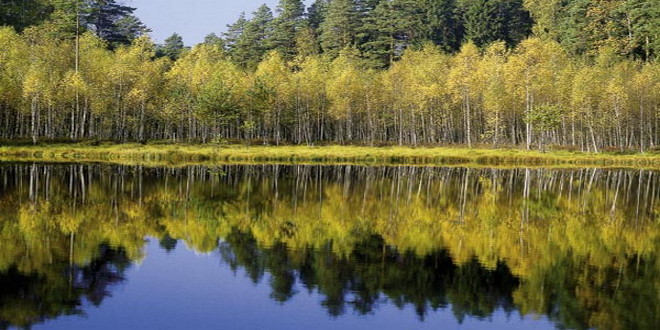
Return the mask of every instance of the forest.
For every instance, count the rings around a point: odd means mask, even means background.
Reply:
[[[660,141],[660,66],[657,60],[660,49],[660,1],[646,0],[315,0],[307,7],[302,0],[282,0],[274,10],[264,5],[250,15],[242,15],[221,34],[209,34],[203,43],[188,48],[177,33],[158,45],[148,37],[149,30],[134,14],[135,9],[113,0],[43,0],[0,2],[0,52],[0,140],[5,141],[60,141],[167,142],[285,144],[436,145],[440,144],[514,146],[544,150],[549,147],[593,152],[655,149]]]

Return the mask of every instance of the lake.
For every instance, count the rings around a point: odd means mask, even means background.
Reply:
[[[660,324],[660,173],[648,170],[581,168],[493,168],[326,165],[246,165],[149,167],[99,164],[0,163],[0,328],[67,329],[462,329],[656,329]]]

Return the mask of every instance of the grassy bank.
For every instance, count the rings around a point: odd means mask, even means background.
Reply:
[[[0,159],[7,161],[105,162],[152,165],[191,163],[215,164],[236,163],[347,163],[380,165],[393,164],[424,165],[428,164],[445,165],[537,166],[594,166],[611,167],[660,168],[660,154],[656,153],[636,154],[588,153],[561,151],[542,152],[513,149],[473,149],[446,147],[374,147],[352,146],[254,146],[232,145],[226,146],[178,144],[172,145],[109,144],[95,146],[85,144],[51,144],[32,146],[0,146]]]

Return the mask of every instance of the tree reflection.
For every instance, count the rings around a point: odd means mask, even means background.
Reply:
[[[545,315],[563,328],[651,328],[660,322],[660,263],[659,180],[656,172],[641,170],[569,169],[504,169],[401,167],[309,166],[245,166],[156,168],[98,165],[7,164],[0,167],[0,314],[2,327],[24,327],[56,316],[82,313],[84,302],[99,305],[115,284],[122,282],[125,268],[142,259],[146,236],[156,237],[164,251],[174,251],[179,239],[198,252],[218,252],[222,261],[255,283],[269,283],[271,299],[283,304],[306,291],[320,294],[322,307],[331,315],[376,313],[383,304],[414,308],[422,321],[433,310],[450,309],[459,321],[468,317],[489,318],[496,309],[523,315]]]
[[[14,267],[3,270],[0,274],[0,328],[5,329],[12,327],[29,328],[31,325],[64,315],[84,315],[84,302],[98,306],[110,295],[111,288],[125,281],[124,271],[132,264],[121,249],[114,249],[107,246],[100,246],[97,257],[84,267],[69,265],[66,260],[53,260],[46,273],[25,273]]]
[[[235,270],[240,268],[249,274],[258,274],[256,278],[262,278],[267,272],[271,279],[272,297],[289,298],[293,296],[293,282],[298,281],[306,290],[319,292],[324,298],[322,304],[331,316],[340,316],[349,310],[362,314],[373,313],[381,303],[391,303],[401,308],[409,304],[413,306],[421,320],[432,310],[451,307],[459,321],[468,316],[487,317],[497,309],[514,310],[512,292],[518,285],[518,281],[511,273],[504,263],[499,263],[495,269],[486,269],[474,259],[461,266],[456,265],[445,249],[421,257],[410,252],[401,253],[393,247],[386,246],[380,237],[374,236],[356,245],[353,251],[344,257],[337,256],[329,245],[320,249],[308,248],[300,250],[288,250],[281,245],[260,248],[250,234],[233,231],[220,246],[223,260]],[[258,251],[258,253],[246,253],[246,251]]]

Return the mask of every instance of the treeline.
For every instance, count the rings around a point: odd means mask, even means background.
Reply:
[[[654,148],[659,143],[660,69],[655,60],[657,1],[573,1],[565,2],[503,1],[351,1],[347,0],[317,1],[306,12],[300,1],[282,0],[273,19],[263,5],[253,18],[232,25],[223,39],[211,34],[205,42],[187,50],[177,34],[160,47],[141,34],[134,34],[130,45],[114,42],[89,25],[66,38],[50,32],[58,29],[52,18],[17,33],[10,28],[0,29],[0,137],[7,139],[55,140],[59,139],[131,141],[163,140],[199,142],[241,140],[257,143],[315,144],[321,142],[377,144],[466,144],[520,145],[543,148],[550,144],[592,151]],[[454,29],[444,34],[413,29],[387,30],[386,26],[409,26],[412,20],[419,23],[418,28],[441,27]],[[566,23],[565,9],[586,7],[583,23]],[[452,20],[434,25],[428,22],[444,14]],[[416,8],[425,14],[416,19],[406,11]],[[627,17],[626,29],[619,28],[620,17]],[[601,23],[614,30],[598,36],[585,33],[609,31]],[[392,15],[376,21],[377,14],[384,11]],[[568,38],[572,30],[585,40]],[[345,17],[340,8],[355,14]],[[538,20],[533,28],[529,16]],[[537,36],[527,38],[531,28]],[[439,35],[452,35],[452,42]],[[479,4],[499,9],[485,10]]]
[[[274,13],[267,5],[260,6],[249,18],[243,13],[236,22],[228,26],[228,30],[224,35],[225,46],[234,60],[246,67],[255,67],[270,50],[278,50],[288,61],[295,57],[321,53],[335,58],[343,48],[352,47],[358,51],[366,66],[373,68],[384,68],[400,58],[406,49],[432,42],[446,52],[457,52],[463,43],[470,40],[481,48],[495,41],[503,41],[511,48],[532,34],[558,42],[572,55],[594,55],[602,46],[610,46],[619,54],[648,59],[654,56],[660,45],[657,32],[660,27],[660,3],[647,0],[611,0],[607,1],[575,0],[570,1],[558,0],[315,0],[306,11],[302,0],[281,0]]]
[[[307,8],[303,0],[281,0],[274,10],[265,5],[258,7],[251,15],[241,14],[220,38],[212,33],[207,39],[221,44],[237,63],[253,69],[271,50],[277,50],[289,61],[296,57],[322,53],[335,58],[343,48],[352,47],[359,51],[365,65],[372,68],[388,66],[402,55],[407,48],[420,46],[431,41],[446,52],[457,52],[462,44],[470,40],[481,48],[495,41],[503,41],[511,48],[532,34],[559,42],[571,55],[595,55],[602,46],[609,46],[620,54],[648,60],[655,57],[660,46],[660,4],[652,0],[313,0]],[[134,15],[135,8],[125,5],[122,0],[5,0],[0,7],[0,25],[14,26],[18,31],[40,24],[48,25],[61,36],[78,32],[91,31],[113,44],[129,42],[150,30]],[[176,56],[178,48],[183,48],[181,37],[176,33],[164,43],[161,56]]]
[[[418,50],[410,50],[387,70],[372,70],[361,67],[359,58],[347,50],[333,60],[323,56],[311,56],[288,62],[278,52],[272,52],[252,71],[242,70],[216,44],[200,44],[174,62],[166,58],[155,59],[155,45],[145,37],[139,38],[131,45],[110,51],[102,41],[88,33],[80,39],[80,68],[76,72],[73,59],[74,43],[27,31],[22,36],[5,27],[0,32],[0,89],[1,93],[0,136],[6,139],[31,137],[33,141],[58,138],[127,141],[163,140],[208,142],[213,140],[236,139],[270,143],[315,143],[319,141],[374,144],[384,143],[419,144],[456,143],[471,145],[479,143],[541,146],[548,143],[595,151],[607,148],[644,150],[657,145],[660,98],[660,66],[656,63],[643,63],[618,57],[610,48],[604,48],[593,63],[571,59],[558,43],[534,38],[525,40],[516,49],[508,50],[503,43],[494,43],[482,51],[472,43],[466,43],[456,55],[449,55],[430,44]]]
[[[0,26],[12,26],[18,31],[28,30],[40,24],[40,33],[48,34],[61,39],[74,39],[83,32],[88,31],[107,41],[109,46],[114,46],[122,44],[129,44],[138,37],[151,31],[134,14],[135,8],[122,4],[122,0],[12,0],[0,2]]]

